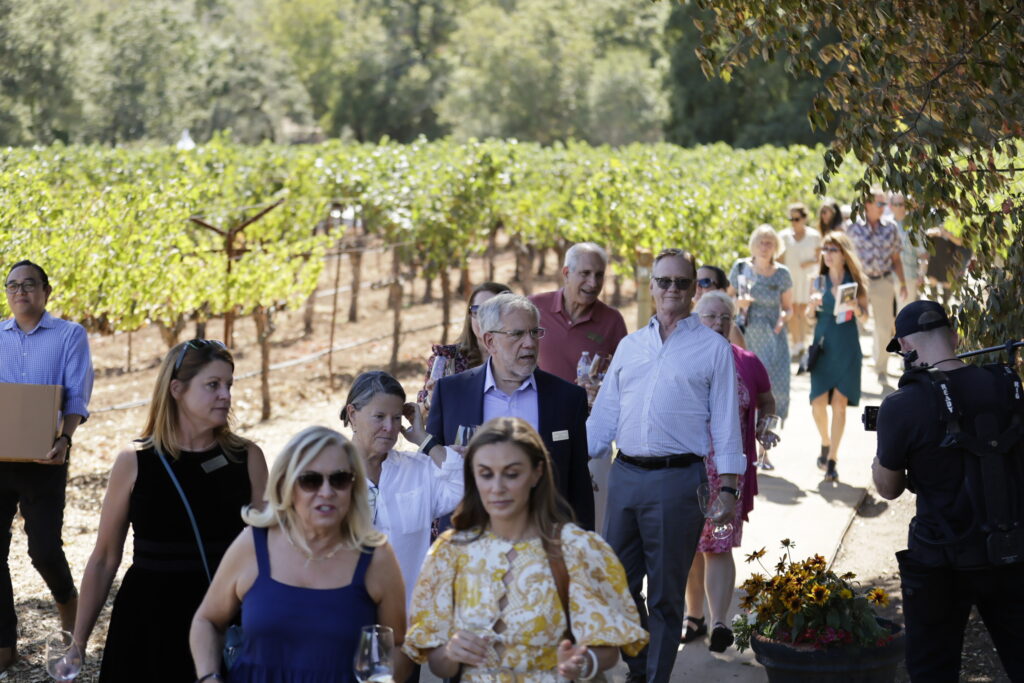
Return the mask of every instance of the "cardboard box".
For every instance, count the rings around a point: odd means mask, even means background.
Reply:
[[[62,427],[62,408],[63,387],[58,385],[0,383],[0,461],[31,461],[44,458],[51,448]]]

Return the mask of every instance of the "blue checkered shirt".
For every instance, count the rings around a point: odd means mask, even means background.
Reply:
[[[79,324],[54,317],[45,311],[37,326],[26,335],[19,327],[13,317],[0,323],[0,382],[29,384],[60,385],[64,387],[62,412],[82,416],[83,421],[89,417],[88,404],[92,391],[94,375],[86,331]]]

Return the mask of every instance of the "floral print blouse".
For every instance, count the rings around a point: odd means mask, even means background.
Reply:
[[[515,671],[520,682],[551,683],[558,681],[556,647],[563,637],[566,624],[549,561],[540,538],[513,543],[488,532],[450,530],[441,535],[431,549],[420,572],[410,607],[410,623],[403,649],[415,662],[425,663],[429,649],[444,646],[457,630],[466,630],[493,638],[487,669],[509,668]],[[629,655],[636,655],[648,641],[629,591],[624,570],[613,550],[600,536],[567,523],[560,532],[563,554],[570,579],[569,596],[572,633],[579,644],[620,647]],[[468,682],[488,680],[494,676],[466,666],[461,680]]]

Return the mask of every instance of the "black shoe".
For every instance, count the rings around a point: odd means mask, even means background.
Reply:
[[[682,644],[689,643],[700,638],[708,633],[704,617],[698,618],[687,616],[683,618],[685,623],[681,639]]]
[[[819,469],[824,470],[827,468],[828,455],[830,448],[829,446],[821,446],[821,452],[817,460],[817,465]]]
[[[828,460],[827,464],[827,468],[826,472],[824,476],[825,480],[834,482],[838,482],[838,473],[836,467],[836,460]]]
[[[708,649],[713,652],[723,653],[734,641],[733,631],[721,623],[717,623],[711,633],[709,646]]]
[[[625,680],[625,683],[646,683],[646,674],[628,673]]]

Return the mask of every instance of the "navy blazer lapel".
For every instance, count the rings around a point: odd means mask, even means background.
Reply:
[[[481,425],[483,421],[483,396],[486,377],[486,363],[465,372],[467,393],[465,397],[466,425]]]
[[[552,396],[553,384],[550,380],[551,376],[537,368],[534,373],[538,397],[538,431],[549,450],[552,448],[551,434],[552,434],[551,414],[557,405],[557,397]]]

